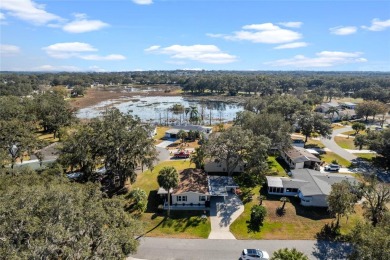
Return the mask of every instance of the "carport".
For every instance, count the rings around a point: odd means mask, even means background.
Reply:
[[[220,198],[222,197],[225,204],[225,198],[228,196],[228,192],[233,189],[235,192],[235,189],[239,187],[238,186],[234,181],[232,177],[224,176],[208,176],[209,193],[211,198],[213,197],[216,198],[216,197]]]

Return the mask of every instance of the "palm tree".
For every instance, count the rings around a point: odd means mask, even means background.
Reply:
[[[159,172],[157,179],[159,186],[165,189],[168,193],[168,218],[170,215],[170,195],[171,189],[173,189],[177,187],[179,182],[179,178],[177,170],[173,167],[172,166],[169,166],[162,168]]]
[[[289,202],[289,199],[287,197],[283,197],[279,200],[282,202],[283,202],[281,209],[282,210],[284,210],[286,202]]]
[[[330,114],[332,115],[331,120],[332,121],[333,121],[334,115],[335,114],[337,114],[339,117],[339,109],[336,107],[330,107],[326,113],[326,114]]]
[[[190,109],[192,108],[189,107],[185,108],[186,121],[187,119],[188,113],[192,110]]]
[[[204,149],[202,147],[199,147],[195,148],[195,151],[191,158],[191,163],[193,163],[195,164],[197,169],[203,169],[204,167],[204,160],[206,156]]]
[[[199,120],[199,115],[198,108],[195,106],[190,106],[190,110],[189,115],[190,113],[190,117],[189,121],[191,122],[195,122],[196,124]]]
[[[265,201],[266,197],[267,196],[262,195],[259,195],[259,199],[258,197],[259,201],[259,205],[262,205],[264,199]]]

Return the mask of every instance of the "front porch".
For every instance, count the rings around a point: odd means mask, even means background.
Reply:
[[[209,207],[206,207],[206,204],[199,204],[187,203],[189,204],[181,203],[179,204],[177,203],[173,204],[171,204],[170,209],[171,210],[204,210],[208,211],[210,210]],[[164,210],[168,210],[168,203],[169,202],[165,201],[163,207]]]

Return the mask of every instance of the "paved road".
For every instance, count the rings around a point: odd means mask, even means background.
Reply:
[[[331,138],[332,139],[322,138],[321,140],[322,142],[325,146],[327,148],[338,155],[347,160],[350,161],[357,158],[357,156],[356,156],[342,148],[334,141],[334,137],[341,133],[348,131],[350,131],[353,129],[350,127],[345,127],[343,128],[342,128],[334,130],[333,131]]]
[[[300,251],[304,252],[311,259],[329,259],[336,260],[345,259],[346,255],[350,248],[346,244],[312,240],[218,240],[196,239],[178,239],[156,238],[141,238],[140,245],[137,253],[128,258],[128,260],[132,259],[131,257],[142,259],[155,260],[162,259],[166,260],[181,259],[185,260],[196,259],[220,259],[222,260],[239,259],[241,253],[244,248],[258,248],[267,251],[270,255],[278,249],[286,247],[290,248],[294,247]]]

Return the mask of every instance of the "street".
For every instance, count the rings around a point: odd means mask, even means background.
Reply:
[[[274,251],[284,247],[293,248],[303,252],[311,259],[334,259],[332,260],[346,259],[346,255],[349,250],[349,246],[342,243],[335,243],[326,241],[308,240],[227,240],[189,239],[150,238],[141,238],[139,247],[137,253],[127,259],[139,259],[156,260],[160,259],[169,260],[177,260],[181,259],[185,260],[194,259],[192,260],[207,259],[236,260],[240,258],[241,251],[246,248],[255,248],[267,251],[271,256]]]

